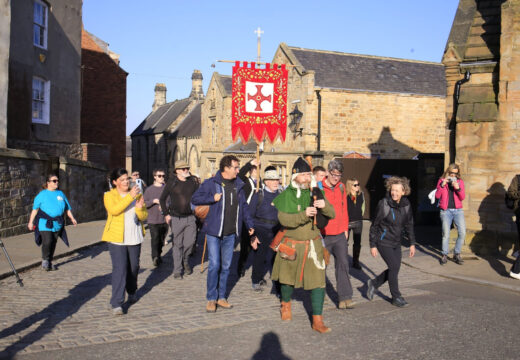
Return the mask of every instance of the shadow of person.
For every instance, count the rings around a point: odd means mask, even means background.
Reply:
[[[101,243],[91,247],[87,250],[83,250],[76,255],[65,260],[61,262],[57,262],[55,265],[60,266],[64,265],[68,263],[78,261],[87,258],[93,259],[99,255],[103,252],[108,250],[108,245],[105,241]]]
[[[70,290],[68,296],[49,305],[39,312],[29,316],[5,329],[0,331],[0,339],[13,335],[31,327],[39,322],[39,325],[25,335],[20,337],[17,341],[5,348],[3,352],[0,352],[0,357],[7,355],[11,356],[24,349],[39,340],[49,333],[66,318],[74,314],[87,302],[97,296],[104,288],[110,284],[111,277],[110,273],[83,281]]]
[[[161,283],[169,277],[173,272],[173,265],[172,248],[170,248],[167,253],[162,256],[163,262],[162,264],[158,266],[153,268],[150,274],[146,279],[145,283],[137,291],[137,301],[143,297],[153,289],[153,288]],[[133,305],[127,303],[127,309]]]
[[[487,190],[488,194],[482,201],[478,209],[479,221],[482,226],[482,230],[476,232],[470,246],[472,252],[483,257],[498,274],[505,277],[510,275],[501,261],[512,263],[512,261],[507,257],[507,253],[513,248],[515,241],[512,237],[504,234],[504,229],[512,229],[515,225],[506,210],[504,202],[505,190],[504,186],[501,182],[496,182]]]
[[[287,356],[283,353],[283,350],[277,334],[273,332],[269,332],[264,334],[261,341],[259,349],[255,353],[251,359],[254,360],[267,360],[271,359],[284,360],[291,360],[291,358]]]

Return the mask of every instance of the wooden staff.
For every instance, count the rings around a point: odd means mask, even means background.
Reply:
[[[260,191],[259,190],[260,176],[260,143],[257,142],[256,155],[257,168],[256,179],[256,192]]]
[[[204,262],[205,254],[207,243],[207,236],[205,235],[204,245],[203,248],[203,252],[201,262],[201,268],[200,272],[203,273],[204,269]]]
[[[313,225],[313,229],[317,224],[317,214],[315,214],[314,216]],[[313,195],[313,200],[315,201],[317,200],[317,196],[315,195]]]
[[[217,62],[228,63],[236,63],[236,61],[232,60],[217,60]],[[256,63],[258,65],[264,65],[267,63],[263,62],[256,62],[254,61],[249,63]],[[287,67],[296,67],[299,65],[285,64],[284,65]],[[278,65],[282,65],[283,64],[278,64]]]

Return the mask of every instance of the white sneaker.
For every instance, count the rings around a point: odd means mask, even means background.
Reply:
[[[515,273],[511,271],[510,274],[511,277],[516,279],[519,280],[520,280],[520,273]]]
[[[121,307],[117,307],[112,309],[112,312],[114,316],[119,316],[124,314],[123,309]]]

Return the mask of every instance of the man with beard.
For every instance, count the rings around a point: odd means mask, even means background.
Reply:
[[[196,178],[189,173],[189,165],[183,161],[178,161],[175,166],[176,175],[167,184],[160,198],[160,203],[166,221],[171,227],[173,235],[173,260],[174,264],[173,275],[175,279],[182,279],[182,270],[184,266],[184,274],[188,275],[192,274],[192,269],[188,261],[189,256],[195,243],[197,230],[195,216],[192,211],[190,202],[193,194],[198,188],[199,184]],[[170,208],[167,207],[166,202],[169,197],[170,201]]]
[[[207,179],[193,195],[192,200],[193,205],[210,205],[202,230],[206,233],[209,263],[207,281],[207,299],[206,312],[216,312],[217,307],[224,309],[231,309],[232,305],[227,301],[226,294],[229,271],[232,259],[235,240],[241,231],[243,221],[248,228],[250,237],[254,232],[254,226],[242,188],[245,184],[237,176],[239,169],[239,159],[232,155],[226,155],[220,160],[219,170],[214,177]]]
[[[326,327],[323,322],[322,315],[325,292],[325,263],[323,255],[324,250],[319,228],[313,222],[319,210],[326,218],[335,218],[334,209],[326,199],[313,200],[310,186],[312,173],[309,165],[303,158],[298,158],[293,166],[291,183],[273,202],[278,211],[278,218],[285,231],[278,245],[275,240],[273,245],[277,251],[273,268],[272,279],[281,282],[281,320],[291,320],[291,298],[294,288],[303,288],[311,291],[311,299],[313,315],[312,329],[322,333],[330,332],[330,328]]]

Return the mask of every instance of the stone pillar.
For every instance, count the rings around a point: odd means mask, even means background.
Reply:
[[[192,80],[192,89],[190,94],[190,98],[193,98],[198,100],[202,100],[204,99],[204,95],[202,87],[203,78],[202,73],[198,70],[194,70],[194,71],[191,78]]]
[[[10,21],[11,17],[10,12],[10,0],[0,0],[0,148],[7,148],[7,113],[8,75],[9,53],[10,45]]]
[[[163,83],[157,83],[154,90],[155,92],[154,102],[152,107],[152,111],[156,110],[161,106],[165,104],[166,104],[166,90],[167,92],[166,85]]]

